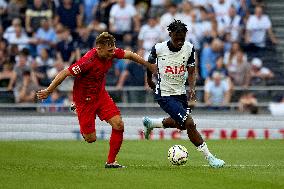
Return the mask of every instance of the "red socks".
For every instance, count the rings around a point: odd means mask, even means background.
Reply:
[[[110,146],[108,157],[108,159],[107,163],[113,163],[115,160],[116,156],[118,153],[120,149],[123,139],[123,134],[124,130],[120,130],[112,129],[112,131],[109,144]]]

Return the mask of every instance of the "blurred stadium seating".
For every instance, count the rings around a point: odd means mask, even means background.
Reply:
[[[127,48],[136,51],[144,47],[144,57],[147,58],[147,50],[143,45],[143,37],[140,29],[148,23],[151,18],[156,18],[156,25],[160,27],[159,19],[167,12],[166,6],[175,3],[179,16],[170,18],[180,19],[184,6],[181,1],[167,1],[163,4],[154,6],[143,1],[125,1],[134,7],[136,12],[130,19],[136,23],[134,28],[123,31],[117,31],[112,28],[113,21],[110,19],[116,19],[111,10],[115,3],[109,0],[103,1],[94,1],[92,5],[84,1],[71,1],[66,0],[57,2],[46,0],[40,0],[45,5],[39,5],[40,9],[35,9],[32,1],[23,2],[0,0],[0,12],[1,16],[0,25],[0,109],[13,108],[38,110],[42,107],[66,107],[62,108],[49,109],[48,111],[67,111],[72,99],[70,92],[72,88],[72,79],[64,83],[59,89],[60,93],[58,99],[50,104],[39,102],[32,96],[36,90],[46,87],[58,72],[78,60],[88,49],[92,48],[95,37],[102,31],[109,31],[117,37],[117,47]],[[271,21],[273,30],[277,40],[276,45],[267,34],[265,51],[261,51],[260,57],[264,66],[272,71],[274,77],[267,79],[263,82],[246,86],[233,86],[231,101],[224,109],[236,110],[238,106],[238,100],[244,91],[251,91],[256,95],[259,107],[267,109],[269,102],[278,101],[284,94],[284,17],[283,13],[284,2],[275,0],[247,0],[243,1],[231,0],[225,0],[224,3],[233,5],[242,18],[240,25],[240,36],[237,40],[241,47],[245,47],[246,22],[249,17],[254,14],[254,10],[257,5],[264,6],[264,14],[268,15]],[[107,87],[111,95],[120,107],[157,107],[150,91],[145,91],[145,86],[136,86],[129,81],[134,79],[129,77],[122,89],[116,87],[120,74],[127,69],[128,62],[120,61],[109,71],[107,78]],[[212,1],[208,4],[201,6],[190,0],[191,4],[189,6],[190,14],[194,13],[198,21],[192,22],[192,26],[204,21],[201,17],[205,12],[206,21],[211,24],[209,33],[197,39],[200,48],[196,50],[199,58],[198,62],[202,62],[202,52],[204,48],[211,45],[211,41],[215,38],[223,39],[221,51],[219,55],[224,56],[225,52],[229,50],[233,41],[226,38],[226,34],[219,30],[221,24],[218,20],[217,8],[213,3],[219,3],[219,0]],[[206,109],[203,98],[204,92],[204,80],[199,77],[197,91],[198,101],[194,107]],[[23,74],[27,71],[31,72],[31,83],[35,82],[33,87],[29,86],[29,92],[22,98],[20,94],[24,83]],[[45,27],[42,20],[47,20],[52,30],[52,35],[42,34],[38,30],[40,26]],[[63,19],[65,15],[61,14],[62,10],[75,15],[77,21],[75,25]],[[13,36],[19,26],[21,26],[20,34],[26,36],[17,42]],[[104,5],[111,12],[109,18],[102,14]],[[13,69],[9,71],[3,71],[6,63],[13,65]],[[245,14],[241,15],[241,2],[245,2]],[[43,17],[30,13],[38,10],[44,13]],[[243,48],[248,56],[248,65],[251,66],[250,52]],[[47,48],[47,56],[40,52],[40,48]],[[194,35],[193,29],[189,29],[189,35]],[[67,6],[71,6],[73,11],[68,12]],[[217,23],[217,29],[214,31],[214,23]],[[67,49],[61,45],[67,43]],[[20,22],[14,20],[19,17]],[[199,73],[203,68],[199,66]],[[71,36],[66,37],[69,31]],[[167,36],[162,36],[165,41]],[[191,41],[195,39],[188,37]],[[157,39],[156,43],[162,39]],[[33,97],[28,98],[29,94]]]

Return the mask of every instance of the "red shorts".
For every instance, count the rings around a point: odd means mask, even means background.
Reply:
[[[76,109],[80,127],[80,132],[83,134],[89,134],[95,132],[95,124],[96,114],[103,122],[103,120],[107,121],[113,117],[117,115],[120,115],[120,112],[118,108],[112,99],[106,91],[100,95],[100,100],[96,101],[92,99],[88,99],[83,103],[76,104]]]

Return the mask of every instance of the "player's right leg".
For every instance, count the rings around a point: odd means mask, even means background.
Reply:
[[[180,130],[185,130],[185,127],[183,127],[179,124],[172,118],[171,117],[163,118],[152,118],[145,116],[142,120],[144,127],[144,133],[145,139],[149,140],[150,139],[150,135],[151,133],[154,128],[176,128]]]

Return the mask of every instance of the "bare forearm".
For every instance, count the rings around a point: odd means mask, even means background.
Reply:
[[[56,76],[47,89],[47,91],[52,92],[53,92],[56,87],[62,83],[66,77],[71,75],[71,74],[68,69],[64,69],[66,70],[63,70]]]
[[[146,65],[145,66],[148,64],[150,64],[141,57],[135,53],[130,53],[129,59],[138,63],[142,65]]]
[[[124,58],[127,59],[131,60],[138,63],[139,64],[143,65],[144,66],[152,71],[153,70],[153,66],[155,66],[146,61],[140,56],[137,54],[130,51],[125,51],[125,55]]]
[[[195,74],[191,76],[190,75],[188,79],[189,87],[189,88],[194,90],[195,89],[196,81],[196,75]]]

